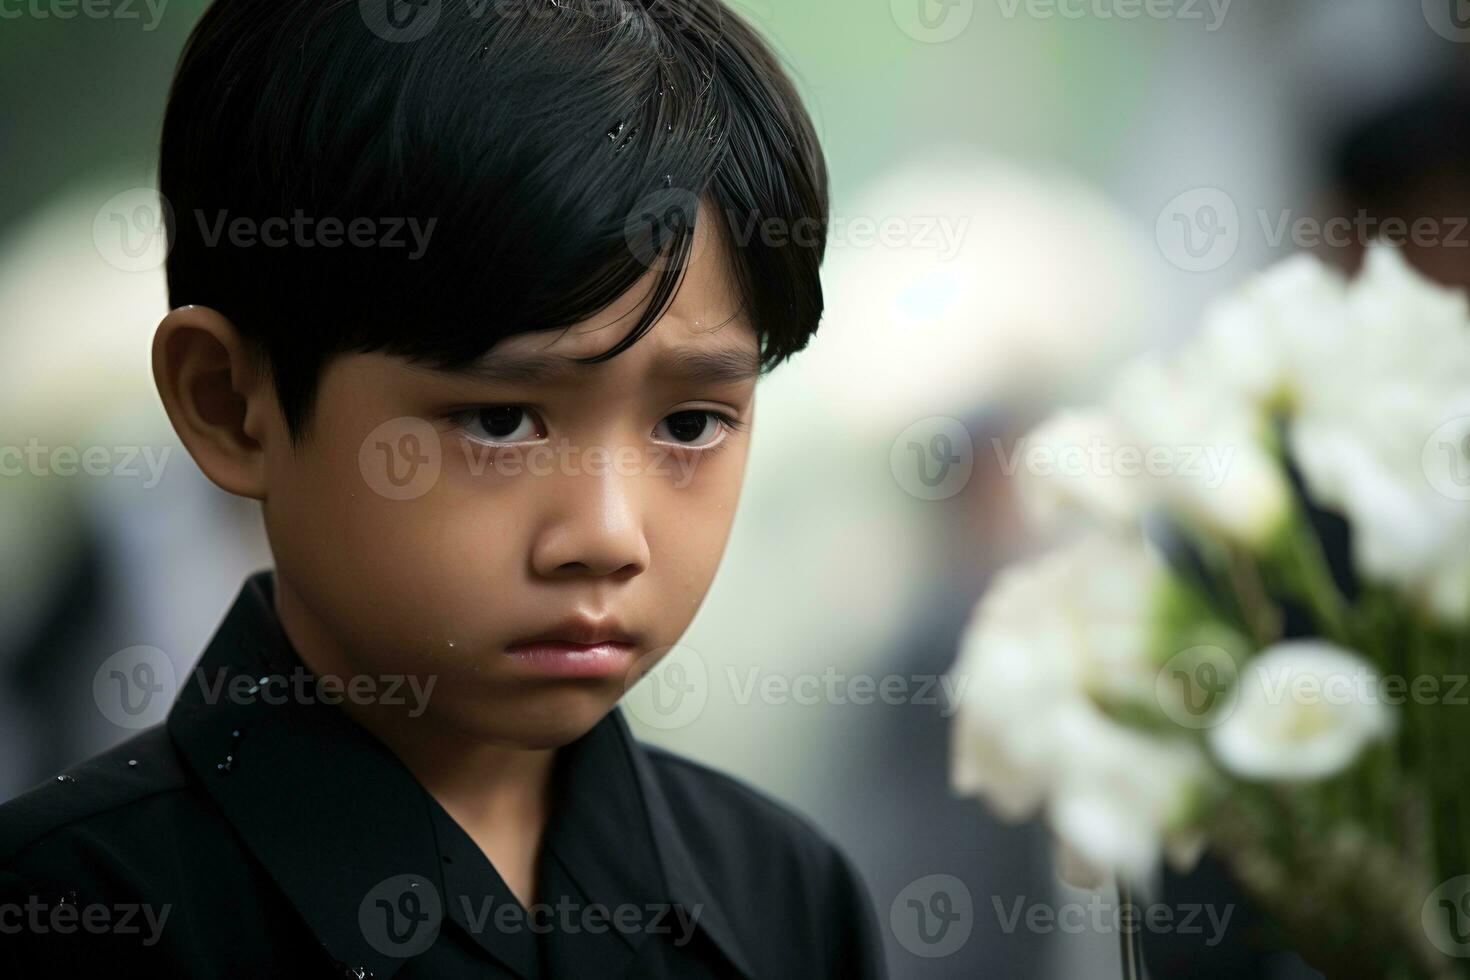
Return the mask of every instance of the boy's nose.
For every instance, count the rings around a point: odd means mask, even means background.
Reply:
[[[548,485],[543,491],[553,512],[544,520],[534,546],[532,559],[536,573],[549,577],[573,574],[605,576],[617,574],[629,576],[642,572],[649,564],[648,545],[639,508],[638,479],[609,472],[594,475],[589,473],[557,477],[555,487]]]

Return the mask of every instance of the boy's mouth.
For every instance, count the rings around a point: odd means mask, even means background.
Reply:
[[[505,648],[506,655],[540,674],[568,677],[593,677],[625,672],[634,661],[636,648],[631,642],[604,642],[583,644],[554,641],[535,641],[510,645]]]
[[[593,646],[603,644],[636,644],[639,638],[623,628],[614,617],[605,615],[600,617],[578,616],[566,619],[541,631],[521,638],[510,646],[515,647],[540,643],[567,646]]]

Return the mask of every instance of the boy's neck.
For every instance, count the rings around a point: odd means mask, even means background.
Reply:
[[[346,714],[384,743],[477,844],[524,906],[534,901],[534,870],[550,807],[551,779],[556,749],[528,749],[473,740],[460,731],[437,724],[430,712],[416,717],[371,702],[361,703],[345,697],[339,705]],[[294,590],[277,573],[275,577],[275,609],[285,634],[307,669],[317,676],[336,675],[347,681],[355,672]]]

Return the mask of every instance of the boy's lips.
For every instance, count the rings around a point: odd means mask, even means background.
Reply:
[[[540,674],[568,677],[593,677],[625,672],[633,662],[636,648],[633,644],[621,642],[604,642],[589,644],[580,644],[551,641],[536,641],[510,645],[505,648],[505,654]]]
[[[632,664],[637,646],[637,637],[625,629],[611,616],[596,617],[583,615],[570,618],[506,646],[504,654],[538,673],[555,676],[578,677],[602,676],[625,671]]]
[[[606,643],[635,644],[638,638],[626,629],[612,616],[574,616],[535,633],[521,637],[509,646],[513,647],[540,643],[570,646],[589,646]]]

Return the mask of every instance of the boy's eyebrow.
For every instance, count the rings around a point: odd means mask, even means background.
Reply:
[[[742,346],[727,346],[707,350],[685,348],[660,356],[653,367],[653,375],[692,382],[715,385],[748,381],[759,376],[758,356],[753,350]],[[577,363],[564,355],[518,351],[492,353],[452,371],[474,380],[492,383],[549,384],[569,379],[580,372],[598,365]]]

